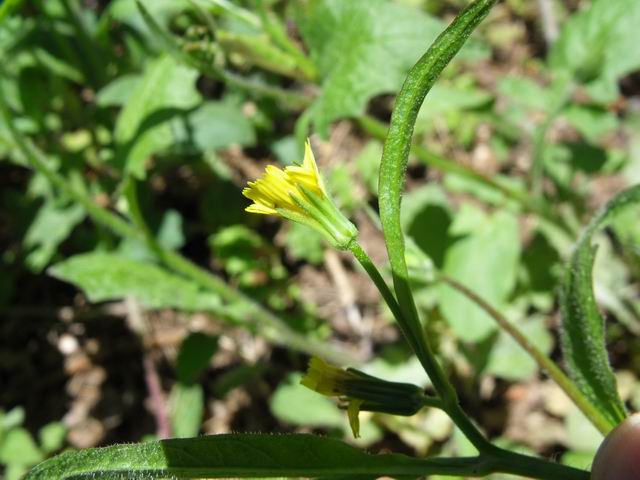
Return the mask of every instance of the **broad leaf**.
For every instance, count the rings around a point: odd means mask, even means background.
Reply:
[[[337,118],[348,116],[358,116],[364,112],[368,100],[375,95],[385,92],[395,92],[400,86],[406,73],[442,29],[443,23],[417,10],[382,0],[314,0],[300,10],[298,23],[303,37],[321,77],[321,94],[310,108],[309,113],[317,131],[326,135],[328,125]]]
[[[571,17],[551,51],[549,59],[552,66],[558,70],[566,69],[572,72],[577,79],[585,83],[592,83],[591,93],[602,94],[611,99],[615,98],[618,78],[639,68],[640,64],[640,50],[636,47],[640,42],[640,31],[637,26],[640,22],[640,3],[635,0],[595,0],[589,9]]]
[[[492,346],[485,372],[512,381],[521,381],[529,379],[539,372],[539,367],[534,359],[510,336],[505,332],[501,330],[496,343]],[[535,318],[519,324],[521,330],[530,342],[546,354],[550,352],[553,346],[553,338],[546,325],[543,318]]]
[[[570,372],[583,394],[600,409],[613,427],[626,418],[626,410],[617,393],[616,381],[610,366],[606,346],[604,323],[594,297],[592,275],[596,249],[592,244],[592,236],[596,231],[619,211],[627,206],[640,203],[640,185],[624,191],[613,198],[588,226],[578,242],[565,273],[563,284],[561,301],[563,330],[562,339],[563,354]]]
[[[83,290],[91,302],[98,302],[133,297],[144,306],[148,308],[177,308],[188,311],[201,310],[219,310],[221,306],[219,298],[208,292],[204,292],[195,284],[188,280],[167,271],[151,263],[134,260],[116,254],[104,253],[89,253],[75,256],[55,265],[48,270],[51,275],[74,284]]]
[[[490,216],[485,216],[477,209],[468,208],[463,210],[455,220],[448,237],[464,236],[447,248],[444,259],[443,272],[448,276],[458,281],[493,305],[500,309],[504,306],[515,285],[520,253],[519,230],[516,216],[506,212],[500,212]],[[462,340],[476,342],[485,338],[497,328],[494,320],[474,303],[459,292],[444,283],[439,290],[440,307],[444,316],[455,332]]]
[[[118,145],[117,157],[127,171],[140,179],[145,177],[145,162],[149,156],[170,146],[174,140],[168,120],[181,110],[192,108],[200,102],[201,98],[195,87],[195,81],[198,74],[195,70],[178,64],[172,57],[165,56],[149,63],[144,73],[119,116],[115,128],[115,139]]]

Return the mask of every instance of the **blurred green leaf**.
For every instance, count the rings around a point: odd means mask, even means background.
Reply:
[[[43,459],[43,455],[34,441],[30,433],[24,428],[19,427],[9,430],[1,440],[0,445],[0,463],[11,465],[30,466],[35,464]]]
[[[202,152],[214,152],[219,149],[234,144],[243,146],[254,144],[256,139],[253,127],[245,115],[241,112],[240,108],[225,102],[208,101],[204,103],[200,107],[184,116],[174,119],[171,124],[176,143],[181,143]]]
[[[300,384],[301,374],[291,374],[280,384],[273,394],[270,401],[270,408],[273,414],[280,420],[290,424],[302,426],[343,428],[345,424],[345,418],[346,414],[338,409],[334,401],[311,390]]]
[[[594,233],[619,211],[632,205],[638,208],[640,200],[640,186],[636,186],[622,192],[612,199],[590,223],[579,240],[566,270],[562,288],[561,304],[563,329],[561,337],[564,357],[571,375],[580,389],[587,398],[602,411],[613,427],[626,418],[626,409],[618,395],[616,381],[610,366],[606,345],[604,321],[598,309],[593,292],[593,267],[596,248],[591,244]]]
[[[572,450],[589,453],[593,456],[602,442],[603,436],[582,413],[582,412],[572,405],[571,408],[565,419],[565,423],[567,431],[567,444]]]
[[[187,311],[204,310],[219,310],[221,306],[219,298],[208,292],[203,292],[195,283],[167,271],[151,263],[133,260],[115,254],[95,252],[77,255],[55,265],[48,270],[50,275],[73,284],[84,291],[91,302],[99,302],[133,297],[147,308],[179,308]]]
[[[133,0],[114,0],[108,4],[108,14],[120,22],[125,22],[133,27],[147,37],[150,42],[154,38]],[[183,10],[190,7],[189,0],[142,0],[145,7],[157,22],[162,25],[167,24],[171,17]]]
[[[158,243],[167,249],[176,250],[180,249],[185,244],[185,238],[183,230],[183,219],[179,212],[175,210],[167,210],[164,214],[162,221],[158,229],[157,238]]]
[[[445,274],[461,283],[499,309],[505,304],[515,285],[520,255],[519,229],[516,216],[504,211],[488,216],[477,209],[468,208],[459,213],[450,230],[450,236],[463,236],[449,247],[445,254],[443,270]],[[485,338],[497,328],[493,319],[463,295],[446,285],[440,285],[439,291],[440,310],[459,338],[465,341],[477,342]]]
[[[442,22],[416,9],[380,0],[315,0],[303,6],[298,6],[298,22],[302,36],[310,52],[311,58],[319,71],[321,82],[321,94],[308,111],[317,131],[325,137],[330,123],[341,117],[358,116],[364,112],[368,100],[375,95],[387,92],[395,92],[400,86],[405,74],[444,27]]]
[[[23,407],[15,407],[5,413],[3,410],[0,410],[0,436],[3,432],[19,426],[24,422],[25,416],[25,411]]]
[[[510,381],[520,381],[529,379],[538,373],[538,366],[535,361],[511,336],[500,330],[497,340],[490,352],[485,372]],[[553,338],[547,327],[543,318],[534,318],[522,323],[518,326],[530,342],[547,355],[553,347]]]
[[[174,139],[168,120],[183,110],[195,107],[201,101],[201,97],[195,87],[195,81],[198,74],[195,70],[179,64],[170,56],[164,56],[149,62],[140,81],[131,93],[129,101],[125,105],[118,118],[115,129],[115,140],[118,145],[117,157],[127,171],[138,178],[145,178],[145,163],[150,155],[172,146]]]
[[[96,96],[96,104],[101,107],[120,107],[125,105],[131,97],[134,91],[136,91],[142,79],[141,75],[135,74],[130,74],[128,75],[123,75],[118,77],[101,89]]]
[[[589,8],[571,17],[563,29],[560,36],[551,49],[549,56],[550,65],[557,70],[568,70],[573,73],[576,79],[584,83],[591,83],[595,88],[591,92],[603,99],[613,100],[616,94],[618,78],[640,67],[640,51],[636,48],[640,41],[640,31],[637,27],[640,22],[640,3],[634,0],[594,0]]]
[[[433,184],[415,189],[405,195],[403,201],[402,224],[405,231],[415,242],[433,261],[437,267],[442,267],[445,254],[453,240],[450,236],[449,229],[453,221],[451,208],[445,193],[440,186]]]
[[[67,431],[66,427],[60,422],[53,422],[42,427],[38,433],[41,448],[45,454],[50,454],[62,448],[66,437]]]
[[[377,197],[378,187],[379,163],[382,156],[382,144],[376,140],[370,140],[359,154],[353,160],[369,192]]]
[[[178,438],[196,437],[200,429],[204,413],[204,393],[202,387],[198,384],[190,384],[178,383],[173,386],[169,400],[172,431],[172,436]]]
[[[47,266],[56,253],[60,245],[71,233],[74,227],[84,219],[85,211],[78,203],[65,207],[58,206],[56,200],[49,200],[41,207],[26,233],[24,240],[24,247],[30,251],[26,259],[27,264],[34,272],[39,272]]]
[[[571,104],[563,110],[562,114],[581,134],[585,139],[592,143],[596,143],[601,140],[602,135],[613,132],[619,127],[619,121],[615,114],[602,108]]]
[[[181,383],[188,384],[194,382],[201,373],[207,368],[212,357],[218,349],[218,338],[201,332],[194,332],[185,338],[180,347],[176,361],[176,368],[178,379]]]
[[[287,251],[294,260],[304,260],[313,264],[321,264],[324,259],[325,243],[322,235],[307,226],[296,223],[291,223],[287,231],[286,238]]]
[[[270,265],[267,253],[268,249],[263,239],[254,231],[243,225],[236,224],[222,229],[210,237],[209,241],[216,260],[222,264],[229,275],[239,278],[242,283],[248,285],[255,284],[258,280],[255,275],[261,276],[261,271],[267,279],[270,272]]]

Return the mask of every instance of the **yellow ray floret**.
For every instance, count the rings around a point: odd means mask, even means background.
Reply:
[[[288,166],[283,170],[271,165],[266,167],[264,175],[255,181],[249,182],[243,191],[243,195],[254,202],[245,209],[249,212],[266,215],[275,215],[307,225],[319,232],[334,246],[343,250],[348,249],[357,235],[357,229],[338,209],[328,194],[326,190],[314,158],[309,141],[307,141],[305,147],[305,155],[301,165]]]
[[[263,177],[253,182],[249,182],[247,187],[242,192],[245,197],[251,199],[254,203],[245,209],[249,212],[263,214],[279,214],[278,209],[288,210],[296,213],[305,214],[293,198],[297,197],[301,199],[304,195],[300,187],[303,186],[318,195],[327,196],[308,140],[305,146],[305,155],[302,165],[290,166],[283,170],[271,165],[267,166]]]
[[[314,356],[310,361],[308,370],[301,380],[301,384],[321,394],[329,396],[339,396],[345,393],[340,387],[340,381],[349,380],[350,376],[346,371],[336,367],[328,363],[322,359]]]

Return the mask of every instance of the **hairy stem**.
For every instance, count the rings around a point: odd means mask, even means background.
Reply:
[[[460,408],[455,390],[450,383],[431,350],[421,326],[418,331],[409,329],[409,322],[388,285],[371,259],[357,242],[353,242],[350,250],[368,274],[376,286],[395,317],[405,337],[425,368],[437,392],[442,400],[442,409],[446,411],[456,424],[480,452],[494,452],[498,449],[488,441]]]

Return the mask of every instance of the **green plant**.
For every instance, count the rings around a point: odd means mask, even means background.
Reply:
[[[549,345],[538,345],[494,306],[504,307],[515,284],[517,222],[511,210],[534,215],[560,245],[572,244],[583,212],[578,207],[568,213],[559,210],[541,194],[548,176],[572,205],[579,204],[558,166],[550,165],[546,136],[555,119],[565,114],[589,134],[598,131],[570,100],[580,81],[597,90],[611,87],[605,79],[629,71],[630,65],[597,68],[586,59],[578,65],[558,60],[569,40],[562,39],[551,58],[559,72],[548,92],[547,116],[533,134],[534,155],[529,192],[522,186],[478,172],[424,148],[424,132],[414,130],[423,102],[442,72],[492,8],[496,0],[476,0],[459,14],[409,72],[396,99],[389,127],[362,112],[371,95],[394,89],[416,44],[408,41],[385,49],[381,38],[367,38],[369,30],[349,31],[349,19],[361,14],[363,24],[380,33],[390,22],[434,36],[440,25],[415,19],[390,4],[376,1],[377,15],[370,14],[364,2],[314,2],[298,16],[310,57],[289,39],[277,17],[261,2],[256,2],[256,13],[225,1],[210,2],[226,23],[219,29],[203,2],[187,2],[189,15],[199,18],[209,29],[188,28],[179,39],[164,27],[149,3],[136,3],[147,33],[167,52],[146,63],[143,74],[107,82],[108,72],[90,55],[82,69],[48,63],[71,82],[84,82],[98,89],[98,104],[123,106],[108,142],[99,138],[101,124],[84,135],[67,136],[65,150],[86,149],[95,169],[116,168],[117,209],[106,209],[91,198],[106,188],[98,182],[88,185],[71,164],[57,164],[54,153],[46,155],[28,137],[29,127],[46,139],[47,120],[3,91],[0,98],[3,120],[2,138],[19,161],[30,166],[48,186],[48,208],[68,223],[68,231],[86,215],[107,232],[105,243],[123,240],[117,250],[86,253],[54,263],[49,273],[81,287],[92,302],[132,297],[146,308],[210,312],[226,321],[251,329],[273,343],[340,363],[357,364],[357,359],[322,342],[319,335],[287,321],[282,305],[296,295],[278,288],[283,274],[257,234],[232,222],[209,239],[228,281],[201,268],[176,251],[183,243],[180,221],[168,215],[150,223],[145,197],[151,155],[171,163],[171,154],[198,152],[221,178],[230,178],[215,153],[230,144],[253,145],[257,128],[247,121],[232,98],[204,102],[193,85],[198,72],[218,80],[252,98],[278,102],[295,111],[305,108],[296,125],[295,147],[312,127],[323,134],[337,118],[353,116],[369,135],[384,140],[377,192],[381,216],[368,212],[384,233],[394,289],[358,242],[356,227],[340,213],[321,181],[315,162],[296,167],[268,170],[270,176],[253,184],[245,194],[257,203],[250,211],[281,216],[316,228],[333,247],[351,252],[374,283],[430,381],[430,390],[415,385],[385,381],[353,369],[342,370],[316,360],[303,383],[323,394],[337,396],[344,402],[354,434],[358,435],[360,410],[410,416],[425,408],[442,410],[470,442],[477,455],[423,459],[396,454],[370,455],[335,439],[299,434],[281,436],[240,434],[166,440],[65,453],[34,468],[26,478],[185,478],[295,476],[347,477],[448,475],[479,476],[500,472],[545,479],[587,479],[589,472],[505,449],[491,442],[461,406],[458,391],[448,377],[444,360],[436,355],[438,347],[429,310],[417,304],[416,283],[441,289],[442,313],[464,340],[482,342],[498,328],[527,352],[539,368],[555,381],[600,433],[605,434],[626,417],[626,408],[616,391],[616,381],[608,363],[602,319],[596,305],[592,285],[594,253],[591,243],[595,232],[627,206],[639,203],[640,187],[633,187],[615,196],[586,229],[571,253],[562,282],[563,350],[571,378],[548,356]],[[450,182],[491,204],[506,204],[505,211],[489,216],[471,209],[460,222],[463,240],[440,249],[441,258],[428,259],[424,252],[434,253],[433,237],[446,231],[421,233],[414,218],[405,226],[400,209],[409,155],[445,173]],[[185,341],[178,359],[178,380],[171,394],[173,433],[177,436],[197,435],[203,411],[203,391],[196,379],[217,348],[216,338],[194,336]],[[503,250],[484,264],[488,270],[506,265],[482,296],[461,280],[477,249],[491,250],[494,240]],[[285,89],[272,81],[273,74],[322,87],[315,96]],[[59,242],[40,234],[34,267],[46,267]],[[415,218],[424,214],[423,205],[436,206],[446,219],[448,207],[435,190],[416,200]],[[72,2],[59,2],[80,33],[89,38]],[[229,63],[239,68],[252,66],[268,72],[257,80],[230,71]],[[466,106],[480,116],[486,97],[469,95]],[[477,321],[472,329],[458,323],[468,310]],[[275,188],[277,195],[256,195],[258,183]],[[370,69],[369,59],[382,60],[390,72]],[[456,118],[449,119],[464,143],[464,124]],[[14,111],[26,111],[27,127],[14,120]],[[303,14],[326,19],[326,23],[304,21]],[[339,46],[350,41],[349,55],[340,55]],[[460,53],[473,56],[474,43]],[[499,141],[513,141],[507,130]],[[259,283],[265,272],[270,286]],[[189,351],[203,353],[191,361]]]

